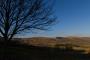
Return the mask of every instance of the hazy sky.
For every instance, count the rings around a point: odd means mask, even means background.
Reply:
[[[56,0],[55,9],[54,7],[55,13],[55,15],[59,18],[57,20],[60,22],[54,26],[53,27],[51,30],[52,31],[43,31],[39,33],[35,34],[37,33],[32,34],[28,34],[24,36],[90,36],[90,0]]]

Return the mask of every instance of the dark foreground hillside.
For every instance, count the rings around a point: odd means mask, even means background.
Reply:
[[[29,46],[25,45],[15,44],[15,46],[12,42],[12,44],[7,46],[7,47],[0,46],[0,60],[90,60],[90,55],[89,54],[85,54],[81,53],[84,51],[75,51],[69,48],[64,49],[56,48],[41,47]]]

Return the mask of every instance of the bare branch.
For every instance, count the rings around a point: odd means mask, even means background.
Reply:
[[[26,31],[30,31],[35,29],[40,30],[47,30],[49,26],[53,25],[53,24],[56,20],[54,16],[51,14],[53,14],[52,9],[52,4],[48,3],[52,0],[48,1],[48,0],[47,1],[41,0],[0,0],[0,35],[1,33],[3,37],[7,40],[11,40],[13,37],[14,36],[21,33]]]

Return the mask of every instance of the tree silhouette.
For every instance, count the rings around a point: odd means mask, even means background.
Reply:
[[[48,3],[51,1],[45,0],[0,0],[0,36],[2,36],[6,42],[11,41],[11,40],[15,35],[20,34],[23,32],[37,30],[45,30],[49,28],[56,20],[54,16],[52,16],[52,4]]]

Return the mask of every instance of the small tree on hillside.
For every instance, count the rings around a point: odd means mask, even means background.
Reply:
[[[51,6],[53,5],[49,4],[51,1],[41,0],[0,0],[0,34],[4,39],[6,42],[10,41],[15,35],[20,34],[23,32],[28,31],[35,30],[39,30],[37,29],[41,30],[45,30],[49,28],[48,27],[52,25],[55,21],[56,20],[52,15],[51,17],[52,13],[52,8]]]

